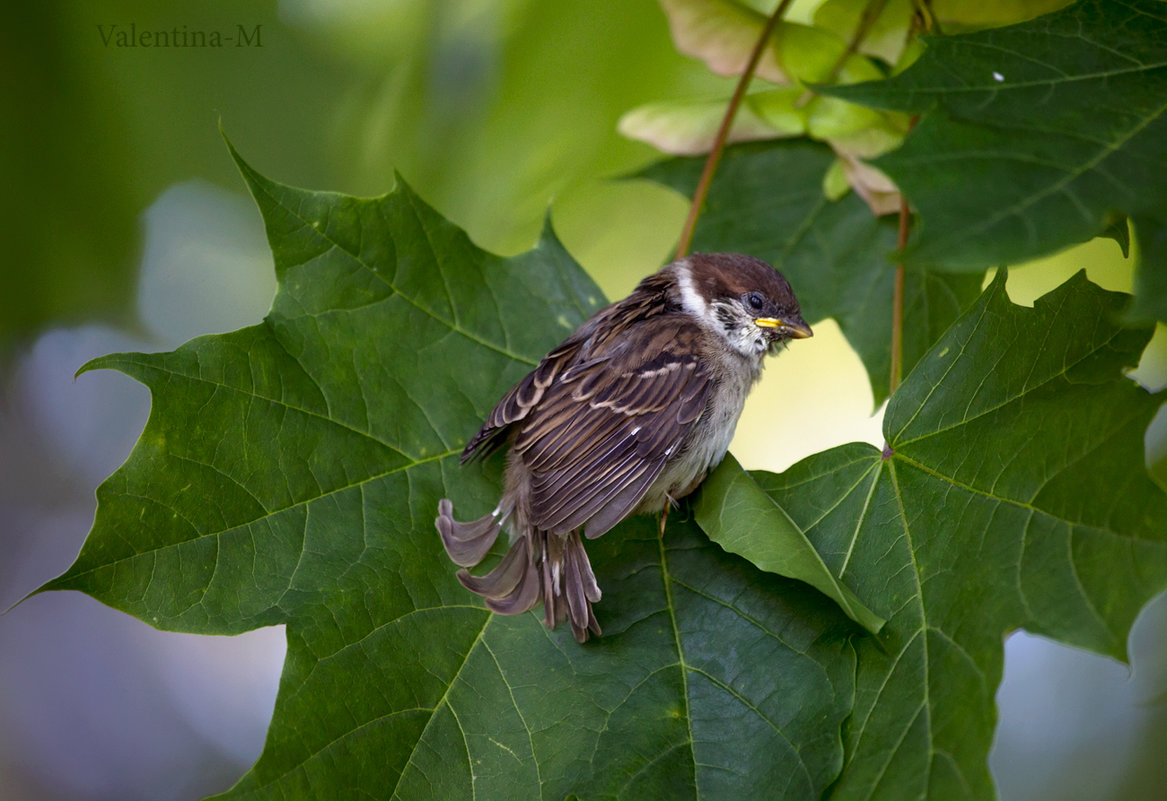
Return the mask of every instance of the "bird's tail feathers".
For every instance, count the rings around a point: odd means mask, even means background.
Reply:
[[[477,520],[464,523],[454,520],[452,502],[446,498],[439,501],[438,514],[435,523],[447,552],[453,562],[461,567],[470,567],[479,563],[493,545],[501,529],[502,520],[498,516],[498,510],[482,517]]]
[[[536,532],[542,544],[541,554],[538,560],[541,574],[541,595],[544,605],[544,622],[548,629],[567,619],[576,638],[581,643],[587,640],[590,632],[598,636],[602,633],[591,606],[600,600],[601,594],[578,532],[573,531],[565,535]]]
[[[476,576],[463,569],[455,574],[463,586],[484,598],[487,608],[501,614],[518,614],[528,611],[541,601],[544,605],[544,622],[549,629],[567,619],[575,637],[582,644],[591,634],[600,635],[601,631],[591,605],[601,599],[601,593],[579,534],[575,531],[564,534],[528,529],[515,539],[501,562],[486,575]],[[497,510],[475,521],[459,522],[454,519],[452,503],[444,498],[440,503],[435,523],[450,559],[463,568],[472,567],[483,559],[496,540],[506,515]]]

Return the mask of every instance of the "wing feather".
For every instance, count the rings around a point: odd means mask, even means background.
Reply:
[[[657,322],[671,311],[678,311],[666,300],[672,279],[660,271],[645,278],[629,297],[596,313],[561,344],[546,355],[535,369],[521,380],[500,399],[483,424],[466,446],[461,456],[463,464],[473,458],[488,455],[502,445],[513,432],[513,425],[529,416],[532,410],[541,404],[549,388],[576,380],[582,375],[597,375],[593,368],[626,352],[625,332],[649,322]]]
[[[602,468],[590,476],[591,481],[573,486],[562,486],[556,483],[535,492],[536,496],[546,496],[550,502],[545,509],[539,509],[540,516],[545,522],[548,530],[556,531],[576,529],[623,487],[634,483],[647,474],[651,478],[655,477],[652,464],[626,449],[615,462]]]
[[[575,335],[547,355],[536,368],[512,388],[496,405],[482,426],[466,446],[459,460],[464,463],[475,457],[487,456],[502,444],[512,424],[527,417],[530,412],[543,398],[547,390],[564,369],[570,365],[578,355],[582,342]]]
[[[564,369],[528,411],[512,445],[530,473],[530,520],[537,529],[564,533],[587,524],[587,535],[592,538],[608,530],[634,509],[689,433],[704,407],[713,380],[696,356],[694,339],[700,334],[693,324],[655,317],[627,330],[617,349],[602,353],[580,352],[578,362]]]

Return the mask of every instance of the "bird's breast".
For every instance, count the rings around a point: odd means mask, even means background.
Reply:
[[[694,491],[711,469],[722,461],[733,437],[748,394],[759,373],[759,369],[749,369],[750,365],[743,365],[744,369],[727,371],[718,376],[710,393],[704,410],[675,456],[668,462],[638,507],[638,512],[650,512],[662,510],[670,499],[676,500]]]

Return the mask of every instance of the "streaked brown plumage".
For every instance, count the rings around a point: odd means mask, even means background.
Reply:
[[[451,560],[466,568],[483,560],[505,523],[513,543],[498,567],[482,577],[458,570],[458,579],[497,613],[518,614],[542,602],[548,628],[567,619],[580,643],[601,632],[591,607],[601,595],[580,537],[597,538],[630,514],[660,511],[693,490],[725,454],[749,389],[760,376],[764,357],[789,339],[811,336],[789,284],[775,269],[756,258],[733,254],[693,254],[645,278],[629,297],[596,313],[501,399],[462,454],[463,462],[510,444],[504,491],[497,509],[476,521],[455,522],[451,501],[441,500],[436,525]]]

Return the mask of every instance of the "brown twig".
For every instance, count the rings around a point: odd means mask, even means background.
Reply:
[[[826,83],[835,83],[847,59],[856,53],[859,47],[884,9],[888,0],[869,0],[862,13],[858,24],[844,52],[836,61],[832,67]]]
[[[901,261],[897,261],[893,293],[893,298],[889,388],[889,399],[901,383],[902,371],[903,312],[905,284],[905,270],[902,260],[902,254],[907,244],[910,226],[910,209],[901,189],[900,196],[900,205],[898,225],[897,250],[901,255]],[[908,133],[914,128],[919,116],[914,114],[909,120]]]
[[[833,64],[825,80],[820,82],[824,84],[833,84],[837,82],[839,74],[848,59],[857,52],[859,47],[886,6],[887,0],[870,0],[863,10],[858,25],[844,51]],[[807,89],[794,103],[795,108],[801,108],[805,106],[815,97],[816,93],[813,89]]]
[[[903,305],[904,301],[905,267],[901,262],[896,264],[893,297],[891,344],[891,359],[889,385],[889,397],[895,392],[901,382],[902,372]],[[906,247],[909,232],[910,212],[907,202],[901,193],[897,247],[900,252]]]
[[[706,161],[692,200],[688,215],[682,230],[676,255],[678,259],[687,255],[692,239],[695,226],[735,117],[759,62],[761,55],[777,23],[794,0],[782,0],[768,19],[751,53],[745,69],[741,76],[718,130]]]
[[[941,34],[940,26],[932,6],[932,0],[913,0],[914,18],[911,32],[912,36],[922,32]]]

